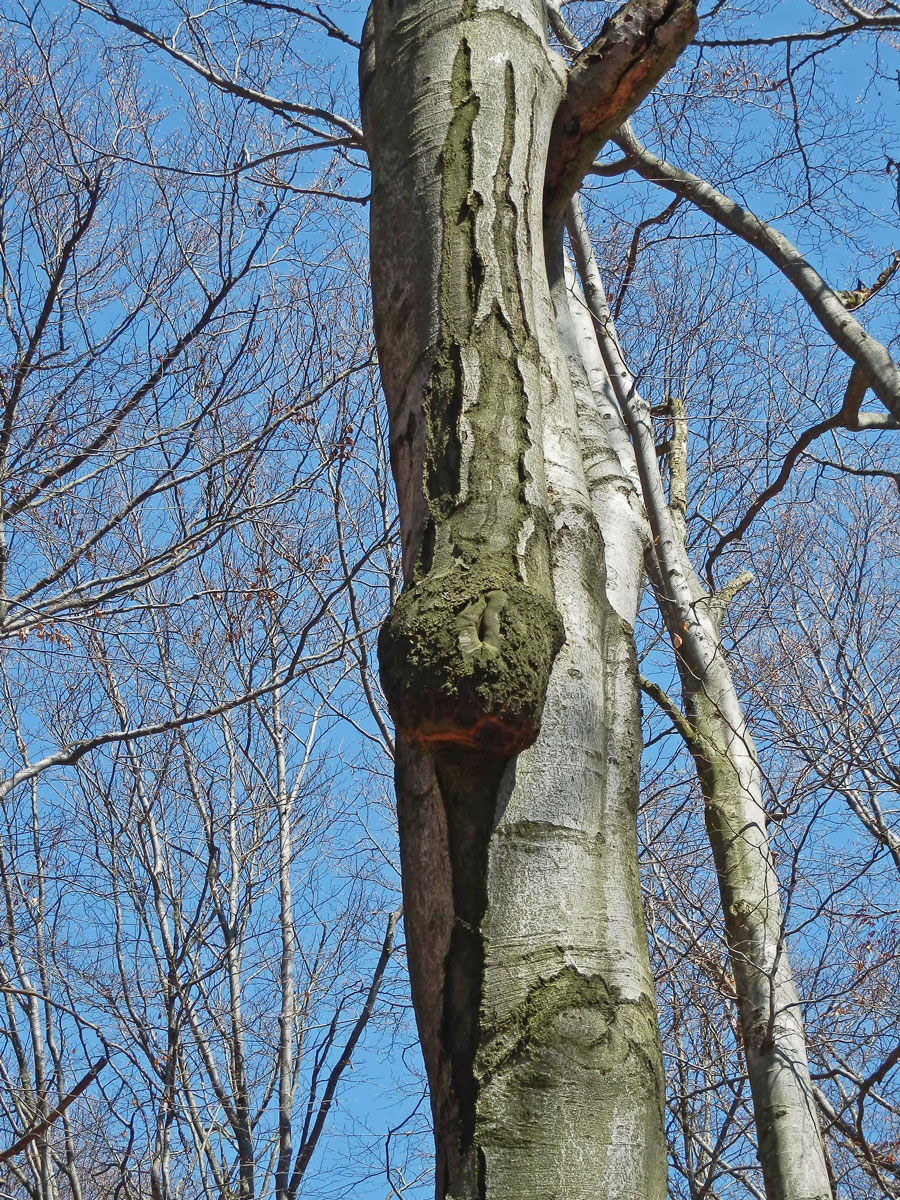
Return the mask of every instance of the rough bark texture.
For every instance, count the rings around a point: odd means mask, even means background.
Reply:
[[[399,730],[396,775],[408,948],[413,995],[430,1086],[437,1152],[437,1196],[459,1200],[663,1199],[666,1178],[661,1056],[638,883],[635,822],[640,748],[637,678],[632,633],[637,587],[607,583],[631,578],[643,548],[637,530],[620,538],[620,565],[610,570],[584,470],[576,400],[559,337],[569,319],[561,254],[554,246],[548,277],[542,235],[543,176],[553,119],[563,94],[564,70],[547,45],[544,6],[520,0],[466,0],[456,9],[439,0],[377,0],[367,28],[361,75],[364,126],[373,170],[372,271],[377,343],[388,405],[407,583],[379,643],[384,684]]]
[[[533,280],[541,272],[540,197],[528,195],[532,151],[542,154],[561,88],[558,69],[543,45],[537,13],[498,8],[448,10],[445,4],[381,5],[374,8],[370,44],[378,66],[370,83],[365,65],[362,87],[366,131],[373,157],[372,266],[376,337],[392,428],[391,446],[401,505],[407,587],[382,630],[380,650],[383,684],[398,730],[425,746],[460,743],[503,758],[532,743],[537,734],[549,672],[563,633],[553,599],[540,442],[541,395],[548,382],[534,311]],[[494,46],[508,44],[508,51],[496,56]]]
[[[699,736],[695,754],[706,804],[706,823],[718,875],[758,1138],[758,1151],[769,1200],[831,1200],[831,1192],[807,1058],[802,1013],[784,937],[778,880],[767,840],[756,749],[740,714],[728,668],[720,654],[699,682],[687,664],[681,668],[685,713]]]

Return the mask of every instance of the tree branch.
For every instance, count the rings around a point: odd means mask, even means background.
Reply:
[[[355,1048],[374,1011],[375,1002],[389,961],[393,952],[395,931],[403,912],[402,907],[390,913],[381,951],[362,1010],[352,1029],[340,1058],[331,1070],[319,1108],[316,1120],[310,1133],[299,1150],[290,1182],[289,1194],[292,1198],[296,1195],[308,1164],[319,1140],[341,1076],[350,1062]]]
[[[110,23],[129,31],[156,48],[161,50],[219,90],[250,101],[283,116],[294,114],[311,118],[328,123],[343,131],[354,145],[364,149],[364,138],[361,130],[350,121],[326,110],[273,96],[241,84],[212,70],[197,59],[179,50],[172,44],[143,25],[125,16],[111,3],[105,8],[96,7],[85,0],[77,0],[79,7],[94,13]]]
[[[900,473],[884,469],[855,467],[828,459],[809,456],[812,462],[820,466],[827,467],[845,474],[865,478],[880,478],[892,481],[900,494]]]
[[[867,387],[864,370],[857,364],[852,368],[841,409],[838,413],[815,424],[804,431],[784,457],[781,468],[776,478],[753,502],[739,523],[714,546],[707,560],[705,571],[707,578],[712,586],[712,566],[727,546],[742,537],[752,522],[766,504],[784,489],[796,462],[811,443],[830,430],[842,428],[855,432],[896,428],[897,423],[882,413],[860,413],[859,408]]]
[[[900,24],[900,18],[894,15],[882,16],[861,13],[856,20],[824,30],[812,30],[776,35],[763,35],[733,38],[698,40],[697,45],[702,48],[763,46],[770,47],[778,45],[806,42],[826,41],[832,39],[849,37],[859,32],[869,30],[890,32],[897,29]]]
[[[315,13],[303,8],[291,4],[281,3],[276,0],[245,0],[245,3],[268,10],[282,11],[309,21],[322,27],[329,37],[343,42],[357,49],[361,48],[360,43],[349,35],[339,26],[322,12],[321,7],[317,4]]]
[[[866,286],[860,280],[856,289],[838,292],[837,295],[849,312],[861,307],[881,291],[897,272],[900,267],[900,249],[894,253],[889,265],[882,270],[873,284]]]
[[[613,319],[618,320],[627,290],[637,264],[641,237],[645,230],[654,226],[664,224],[671,218],[682,201],[683,197],[678,196],[659,214],[642,220],[635,226],[625,261],[625,267],[621,282],[616,291]],[[591,169],[591,174],[595,173],[596,163]]]
[[[630,0],[605,23],[599,35],[576,56],[569,70],[566,94],[555,117],[551,135],[544,189],[544,225],[555,229],[562,225],[566,207],[585,175],[593,166],[595,157],[612,133],[637,107],[668,70],[697,31],[697,18],[694,0]]]
[[[0,1163],[6,1162],[25,1149],[49,1129],[54,1122],[61,1117],[68,1107],[89,1087],[109,1061],[108,1056],[105,1055],[95,1063],[81,1080],[56,1107],[52,1108],[46,1118],[31,1128],[8,1149],[0,1153]]]
[[[686,744],[687,748],[693,753],[701,751],[701,739],[698,732],[682,713],[680,709],[664,689],[641,674],[639,680],[640,689],[657,704],[660,709],[669,719]]]
[[[257,687],[202,710],[144,726],[108,730],[76,742],[51,753],[0,781],[0,802],[18,785],[49,769],[74,765],[91,752],[105,746],[157,735],[199,723],[251,702],[283,686],[294,678],[300,668],[308,669],[311,661],[326,665],[336,658],[346,640],[311,656],[311,660],[302,660],[309,635],[337,596],[347,586],[347,578],[353,578],[365,565],[382,543],[376,543],[361,556],[346,578],[342,578],[330,591],[321,596],[320,604],[309,617],[300,633],[295,651],[288,665]]]
[[[626,122],[611,139],[632,158],[634,169],[644,178],[688,199],[703,212],[766,256],[802,295],[829,336],[868,377],[869,384],[896,420],[900,420],[900,371],[886,348],[869,334],[850,314],[839,296],[807,261],[790,241],[775,229],[704,180],[656,157],[642,145]]]

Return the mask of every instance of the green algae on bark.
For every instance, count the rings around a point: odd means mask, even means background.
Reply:
[[[538,375],[539,353],[526,316],[520,268],[519,215],[509,180],[516,118],[515,76],[510,63],[505,72],[503,137],[493,185],[481,195],[474,184],[473,129],[483,104],[472,85],[470,47],[462,37],[454,59],[450,83],[451,116],[440,157],[442,223],[440,297],[441,327],[421,405],[426,430],[423,487],[429,517],[411,581],[382,628],[379,644],[382,683],[395,724],[408,739],[431,748],[454,743],[506,758],[531,745],[537,736],[552,663],[563,641],[562,623],[554,602],[549,570],[547,515],[529,500],[528,455],[533,452],[528,377]],[[483,294],[489,265],[494,267],[493,296],[486,302]],[[478,220],[487,203],[492,211],[490,221]]]

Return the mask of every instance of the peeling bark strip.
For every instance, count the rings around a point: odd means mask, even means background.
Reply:
[[[630,116],[669,69],[694,36],[698,26],[695,0],[631,0],[609,18],[596,38],[576,56],[568,74],[566,95],[554,120],[545,181],[545,222],[552,230],[561,227],[568,202],[577,191],[594,158],[615,130]]]
[[[475,23],[463,9],[452,41],[444,9],[428,51],[419,42],[413,11],[437,6],[414,4],[375,12],[369,35],[378,65],[373,77],[363,68],[365,122],[373,160],[372,245],[384,247],[387,262],[372,261],[376,332],[390,412],[393,461],[400,500],[407,585],[382,629],[379,650],[383,686],[398,730],[409,740],[430,748],[462,744],[504,760],[533,743],[537,735],[552,662],[562,643],[562,625],[553,598],[540,446],[541,357],[530,307],[536,261],[532,244],[535,202],[528,196],[524,160],[532,141],[535,107],[546,125],[560,88],[546,52],[540,84],[534,66],[537,29],[521,27],[533,51],[516,62],[511,54],[493,55],[489,63],[470,34]],[[504,44],[516,19],[510,11],[496,10],[496,45]],[[473,81],[473,57],[480,59],[478,86]],[[395,90],[402,79],[403,92],[401,113]]]

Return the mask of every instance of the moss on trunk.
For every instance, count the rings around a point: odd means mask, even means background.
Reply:
[[[527,455],[532,446],[528,391],[522,364],[537,365],[538,349],[526,315],[519,267],[518,212],[512,196],[509,172],[515,143],[516,83],[512,63],[505,65],[503,139],[491,194],[490,259],[497,264],[496,298],[480,311],[485,268],[479,241],[487,233],[478,223],[484,200],[474,185],[473,127],[482,105],[471,79],[471,49],[463,36],[454,59],[450,84],[452,113],[440,158],[441,192],[440,334],[421,404],[425,423],[424,491],[429,517],[410,586],[404,591],[382,629],[379,646],[382,682],[397,728],[412,741],[430,747],[457,742],[504,759],[532,744],[537,736],[552,663],[564,640],[546,568],[548,530],[527,497]],[[544,545],[531,563],[523,560],[521,545],[526,528]]]

